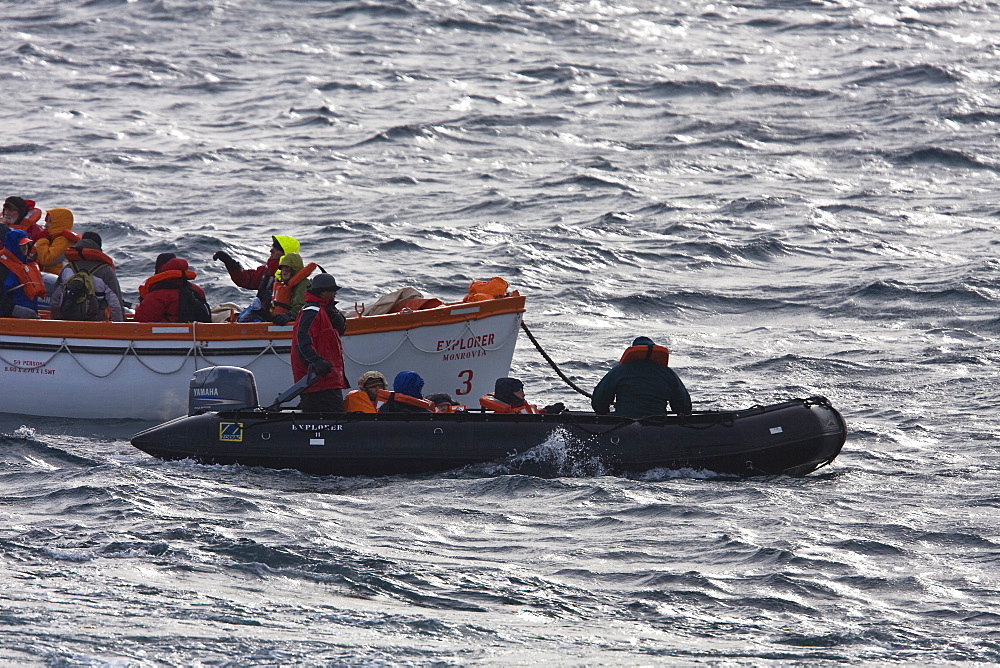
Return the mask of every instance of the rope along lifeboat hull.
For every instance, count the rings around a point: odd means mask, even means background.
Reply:
[[[279,327],[264,323],[98,323],[44,320],[0,319],[0,384],[6,392],[0,411],[16,414],[88,419],[123,418],[165,420],[187,413],[189,381],[196,370],[214,366],[237,366],[253,371],[262,401],[273,398],[292,384],[290,353],[292,326]],[[417,371],[425,380],[427,388],[473,398],[492,390],[496,378],[508,375],[524,309],[523,295],[481,302],[452,304],[425,310],[349,319],[344,341],[346,379],[352,385],[364,371],[379,370],[390,380],[402,370]]]
[[[785,474],[804,475],[834,460],[846,439],[846,426],[840,414],[822,396],[732,412],[704,412],[687,416],[669,415],[636,421],[585,413],[550,415],[496,414],[474,411],[464,413],[311,415],[291,410],[268,412],[259,409],[227,412],[209,412],[177,419],[133,436],[132,445],[147,453],[166,460],[192,459],[205,464],[242,465],[298,470],[317,475],[376,476],[441,472],[477,464],[498,463],[478,470],[488,475],[520,473],[544,476],[627,474],[659,469],[694,469],[741,476]]]

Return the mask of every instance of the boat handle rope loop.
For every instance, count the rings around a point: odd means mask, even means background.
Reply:
[[[198,322],[191,322],[192,346],[191,350],[195,351],[195,356],[200,358],[210,366],[219,366],[219,364],[208,358],[204,353],[204,347],[198,345],[197,330]],[[273,353],[277,358],[284,360],[289,367],[291,363],[290,357],[282,356],[274,347],[274,340],[269,338],[267,346],[242,368],[245,368],[250,366],[264,355],[269,352]],[[143,366],[149,367],[143,363]]]

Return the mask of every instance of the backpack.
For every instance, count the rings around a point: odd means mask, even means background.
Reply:
[[[211,310],[204,297],[200,294],[184,279],[178,287],[178,311],[177,322],[212,322]]]
[[[70,263],[75,272],[64,284],[62,298],[59,310],[61,319],[70,320],[95,321],[104,319],[104,310],[99,302],[105,293],[96,293],[93,273],[101,267],[106,265],[102,263],[89,270],[77,270],[75,264]]]

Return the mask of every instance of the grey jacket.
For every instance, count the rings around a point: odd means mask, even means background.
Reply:
[[[123,300],[120,286],[114,268],[107,264],[94,260],[79,260],[74,263],[78,271],[89,271],[100,264],[105,265],[93,273],[95,280],[95,288],[98,292],[105,291],[105,297],[101,306],[107,306],[110,311],[110,320],[119,322],[124,320]],[[58,306],[62,300],[63,285],[75,272],[72,266],[69,262],[60,274],[55,287],[51,296],[51,303],[54,311],[58,311]],[[89,239],[83,239],[75,244],[74,248],[79,249],[87,248],[101,250],[95,242]],[[106,287],[102,288],[98,283],[98,279]]]

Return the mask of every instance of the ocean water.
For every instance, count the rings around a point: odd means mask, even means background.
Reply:
[[[539,453],[563,462],[565,475],[551,480],[509,475],[500,466],[417,478],[316,478],[292,472],[159,462],[130,447],[136,423],[0,417],[0,664],[17,666],[580,665],[990,664],[1000,662],[1000,491],[996,409],[1000,287],[997,247],[1000,92],[1000,3],[989,0],[749,0],[742,2],[380,0],[248,2],[244,0],[7,0],[0,28],[0,174],[4,191],[75,211],[78,230],[97,230],[132,295],[163,250],[186,257],[214,302],[249,300],[210,256],[221,248],[248,264],[264,260],[272,233],[299,237],[304,255],[338,276],[344,307],[408,285],[445,300],[461,298],[470,280],[501,276],[529,298],[525,321],[570,379],[589,390],[638,333],[666,344],[699,409],[736,408],[814,394],[827,395],[848,421],[849,441],[834,464],[808,477],[731,480],[703,471],[652,471],[635,480],[603,476],[569,461],[557,436]],[[534,401],[588,407],[522,338],[512,366]]]

